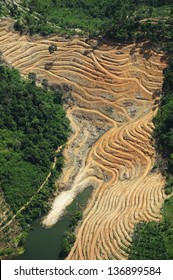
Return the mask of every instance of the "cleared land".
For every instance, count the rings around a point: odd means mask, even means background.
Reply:
[[[76,231],[77,239],[67,259],[126,259],[129,255],[125,250],[130,244],[135,224],[141,221],[158,221],[162,218],[160,214],[160,209],[166,196],[163,189],[164,185],[164,179],[159,173],[151,171],[155,161],[155,151],[153,145],[152,134],[153,128],[152,119],[156,112],[159,101],[163,78],[162,71],[166,65],[163,53],[157,53],[151,50],[146,45],[126,45],[122,46],[102,44],[96,41],[78,37],[67,39],[56,36],[45,38],[31,38],[13,32],[12,22],[3,19],[0,23],[0,49],[3,54],[3,58],[6,63],[18,69],[24,75],[34,72],[40,82],[46,78],[50,84],[57,84],[67,89],[64,95],[66,109],[74,133],[72,135],[65,150],[66,165],[58,185],[58,192],[61,191],[52,205],[52,209],[43,222],[47,227],[53,225],[62,214],[66,207],[81,190],[90,185],[95,186],[95,190],[84,213],[83,221]],[[52,44],[57,46],[57,51],[50,53],[48,48]]]

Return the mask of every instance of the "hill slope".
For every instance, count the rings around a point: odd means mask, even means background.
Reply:
[[[67,259],[126,259],[128,255],[124,250],[130,243],[135,224],[141,221],[157,221],[161,219],[160,208],[166,196],[163,191],[164,179],[159,173],[151,172],[155,159],[155,153],[152,137],[153,125],[151,121],[156,112],[159,101],[159,94],[163,81],[162,71],[166,65],[163,54],[152,51],[146,44],[136,45],[109,45],[84,38],[75,37],[71,39],[66,39],[56,36],[45,38],[30,38],[26,36],[20,36],[12,31],[12,22],[3,19],[0,24],[0,33],[1,41],[0,46],[5,62],[20,70],[23,75],[27,75],[31,72],[36,73],[37,79],[41,81],[46,77],[49,83],[60,86],[66,89],[64,97],[66,110],[74,132],[68,143],[68,147],[65,151],[66,165],[62,176],[59,182],[59,188],[62,192],[55,201],[49,214],[44,220],[45,225],[52,226],[64,211],[66,206],[70,203],[79,191],[91,184],[96,188],[85,212],[83,221],[77,232],[77,239]],[[57,50],[50,52],[50,46],[57,46]]]

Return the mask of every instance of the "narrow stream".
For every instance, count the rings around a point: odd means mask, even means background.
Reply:
[[[67,214],[66,214],[52,227],[47,229],[42,226],[39,219],[32,224],[32,228],[29,233],[26,241],[25,250],[23,254],[16,257],[15,260],[55,260],[59,258],[59,254],[62,248],[62,244],[64,232],[68,229],[70,222],[70,214],[74,212],[78,203],[84,209],[91,194],[93,189],[92,187],[88,187],[81,193],[77,197],[69,206],[66,210],[67,210]]]

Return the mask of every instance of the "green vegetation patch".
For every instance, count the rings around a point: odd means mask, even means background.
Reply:
[[[167,199],[164,204],[163,209],[164,219],[164,223],[165,229],[164,227],[163,237],[165,245],[168,255],[168,259],[173,259],[173,224],[173,197],[172,197],[168,199]]]
[[[171,187],[173,181],[170,177],[173,173],[173,54],[169,59],[169,66],[164,70],[164,74],[165,78],[163,86],[163,95],[158,113],[154,119],[155,128],[154,135],[156,139],[156,143],[158,151],[161,155],[165,162],[165,167],[162,162],[160,167],[165,169],[165,173],[169,178],[168,182]]]
[[[134,260],[159,260],[173,259],[173,217],[172,212],[173,214],[173,197],[168,198],[163,205],[162,213],[163,217],[163,221],[159,223],[154,222],[146,223],[141,223],[136,225],[132,240],[132,246],[129,255],[129,259]]]
[[[166,250],[162,233],[164,225],[160,223],[156,223],[152,222],[154,223],[142,223],[137,225],[135,229],[133,237],[132,242],[133,245],[129,255],[129,259],[134,260],[151,260],[168,259],[168,255],[166,251]]]
[[[65,259],[68,255],[75,242],[76,238],[75,232],[75,228],[76,228],[79,222],[82,218],[82,210],[78,207],[76,207],[76,209],[71,215],[70,223],[69,225],[69,229],[64,233],[64,237],[63,239],[61,252],[59,254],[59,258],[61,259]]]
[[[1,15],[4,15],[6,10],[16,21],[15,27],[21,34],[28,32],[31,34],[39,33],[44,36],[53,33],[59,33],[69,35],[77,33],[88,35],[92,37],[100,35],[108,39],[114,40],[116,42],[125,42],[139,40],[144,40],[148,39],[158,43],[162,40],[167,40],[172,32],[170,27],[172,23],[168,21],[172,14],[172,0],[154,0],[99,0],[65,0],[61,1],[57,0],[23,0],[19,5],[3,3],[0,1],[2,10]],[[158,21],[146,23],[141,21],[148,18],[158,18]]]
[[[26,220],[29,222],[29,217],[32,216],[35,218],[40,215],[45,211],[44,206],[47,208],[45,201],[50,195],[54,188],[50,188],[51,178],[47,186],[47,190],[43,189],[38,195],[37,190],[44,181],[51,169],[52,162],[57,148],[63,145],[67,140],[69,129],[69,122],[63,109],[62,104],[59,104],[60,100],[60,95],[56,92],[44,90],[35,86],[34,81],[22,80],[17,70],[11,69],[4,66],[0,66],[0,100],[1,98],[0,113],[1,117],[0,122],[0,185],[5,195],[6,199],[15,214],[31,197],[35,196],[31,204],[27,214],[28,216]],[[57,164],[59,173],[63,163],[63,156],[59,153]],[[35,210],[37,214],[32,215]],[[22,214],[25,221],[26,216]]]

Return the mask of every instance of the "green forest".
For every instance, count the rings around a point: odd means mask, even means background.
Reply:
[[[34,219],[40,216],[47,211],[49,206],[46,200],[53,191],[53,186],[52,182],[55,171],[52,171],[52,176],[46,186],[37,194],[37,190],[44,181],[51,169],[52,164],[57,148],[65,144],[69,133],[69,122],[63,109],[62,104],[59,104],[61,94],[57,92],[49,91],[36,87],[34,80],[22,80],[17,70],[1,65],[0,68],[0,98],[1,102],[0,107],[0,113],[1,117],[0,122],[0,185],[5,195],[7,201],[15,214],[30,198],[34,196],[31,204],[19,216],[21,222],[24,227]],[[61,153],[56,156],[58,157],[56,169],[59,173],[63,165],[63,157]]]
[[[160,106],[157,114],[153,121],[155,125],[154,135],[156,142],[156,148],[158,153],[157,166],[166,178],[165,192],[170,195],[173,191],[173,28],[173,0],[167,0],[74,0],[22,0],[20,6],[0,0],[0,16],[11,16],[15,21],[14,28],[22,34],[29,33],[31,36],[38,33],[44,36],[54,33],[70,36],[77,33],[117,43],[140,42],[149,40],[152,48],[165,51],[168,58],[168,66],[164,71],[164,81]],[[22,80],[16,70],[0,66],[0,96],[1,100],[0,109],[1,116],[0,123],[0,163],[1,167],[0,174],[0,183],[6,198],[14,213],[31,198],[44,180],[51,168],[52,161],[57,147],[65,144],[69,133],[69,123],[62,108],[61,93],[46,90],[36,87],[34,80]],[[129,259],[173,259],[173,196],[165,201],[162,211],[164,221],[160,223],[144,223],[137,225],[134,233],[132,245],[129,255]],[[24,229],[34,219],[47,211],[49,206],[45,201],[53,191],[53,183],[56,175],[52,171],[52,176],[45,188],[36,195],[29,207],[18,216]],[[59,173],[63,165],[63,157],[59,152],[56,171]],[[74,236],[70,234],[63,243],[73,243]],[[145,239],[149,240],[148,244]]]
[[[98,1],[94,0],[36,0],[22,0],[20,8],[16,5],[6,4],[1,0],[0,3],[0,15],[9,15],[15,19],[15,28],[22,33],[28,32],[32,35],[36,33],[39,33],[44,36],[54,32],[64,34],[69,36],[75,34],[76,32],[90,36],[100,36],[106,39],[118,42],[124,42],[144,40],[148,39],[155,43],[159,44],[164,41],[169,41],[172,47],[172,31],[170,27],[172,23],[172,15],[173,8],[171,0],[113,0],[102,0]],[[152,22],[152,18],[157,19],[157,24]]]

